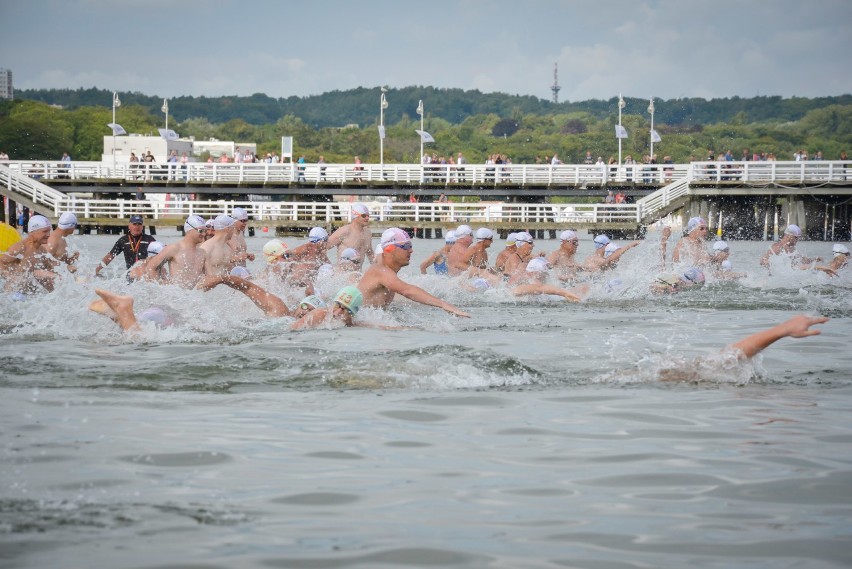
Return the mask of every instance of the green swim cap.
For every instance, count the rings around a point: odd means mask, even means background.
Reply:
[[[338,303],[349,311],[352,315],[356,315],[363,301],[363,295],[357,287],[351,285],[343,288],[338,292],[334,299],[334,303]]]

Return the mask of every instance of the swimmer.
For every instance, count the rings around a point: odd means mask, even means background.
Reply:
[[[361,277],[361,272],[362,260],[356,250],[352,248],[348,248],[343,250],[340,254],[338,263],[333,266],[333,276],[343,276],[352,284],[357,284]]]
[[[823,271],[833,276],[837,276],[837,271],[845,268],[849,265],[850,253],[849,249],[845,245],[839,244],[834,244],[832,248],[833,258],[827,265],[819,266],[815,266],[814,269]]]
[[[561,232],[559,236],[560,242],[559,248],[552,252],[547,256],[547,260],[560,280],[571,280],[581,268],[575,257],[579,244],[578,234],[572,230],[566,230]]]
[[[516,233],[512,232],[507,235],[505,248],[497,256],[494,262],[494,271],[499,274],[503,274],[505,269],[505,261],[516,251]]]
[[[224,276],[220,275],[209,276],[204,279],[198,288],[204,291],[209,291],[221,284],[225,285],[244,294],[270,318],[277,318],[294,315],[283,300],[250,281],[250,273],[243,267],[235,267],[233,271],[237,274]]]
[[[165,243],[158,241],[149,242],[147,250],[149,257],[136,263],[130,270],[127,275],[128,281],[135,281],[144,279],[148,264],[165,248]],[[166,283],[168,276],[164,271],[164,265],[155,269],[154,275],[154,281],[160,284]]]
[[[512,294],[516,296],[522,296],[542,294],[556,295],[570,301],[577,302],[581,301],[581,297],[577,294],[566,289],[550,285],[544,282],[548,276],[548,272],[551,267],[545,258],[541,257],[537,257],[530,260],[522,273],[516,272],[509,281],[508,285]]]
[[[230,216],[223,214],[217,216],[213,221],[214,236],[204,241],[199,248],[205,252],[205,260],[204,271],[206,275],[227,275],[233,267],[237,265],[238,258],[230,244],[235,228],[235,220]]]
[[[448,275],[447,255],[456,241],[455,231],[451,230],[445,234],[445,243],[443,247],[428,257],[420,266],[420,270],[421,274],[427,274],[427,270],[429,266],[433,266],[436,275]]]
[[[448,272],[449,276],[458,276],[467,271],[470,265],[470,256],[469,249],[473,242],[473,230],[467,225],[459,225],[455,231],[455,236],[456,240],[448,252],[447,257]]]
[[[145,276],[147,280],[155,281],[159,271],[165,264],[168,268],[168,282],[187,288],[194,288],[201,280],[204,275],[206,252],[199,246],[203,243],[206,230],[204,219],[197,215],[190,215],[186,220],[184,226],[185,235],[180,241],[168,245],[146,265]]]
[[[476,230],[474,234],[474,242],[467,250],[467,256],[469,267],[468,271],[472,274],[479,274],[483,271],[494,272],[488,265],[488,257],[487,250],[493,242],[494,236],[493,232],[489,229],[484,227]]]
[[[534,246],[534,241],[532,235],[525,231],[515,233],[515,249],[514,254],[508,256],[505,262],[503,272],[503,279],[508,281],[515,273],[523,273],[531,257]]]
[[[367,270],[359,283],[358,287],[363,295],[365,306],[384,308],[390,305],[397,293],[419,303],[437,307],[457,316],[464,317],[471,316],[456,307],[430,294],[424,290],[414,285],[406,283],[398,277],[399,270],[409,264],[413,249],[410,236],[404,231],[398,228],[390,228],[382,234],[380,244],[383,248],[381,266],[372,266]]]
[[[207,230],[204,241],[207,241],[216,235],[214,223],[214,218],[210,218],[205,221],[205,226]]]
[[[75,252],[69,256],[68,251],[66,238],[75,232],[77,224],[77,219],[74,213],[66,212],[59,217],[56,230],[52,231],[45,246],[43,247],[44,251],[58,261],[65,263],[69,272],[74,273],[78,268],[73,264],[79,258],[79,252]]]
[[[354,318],[363,302],[363,296],[360,290],[354,286],[346,286],[339,291],[335,297],[331,307],[324,306],[315,308],[291,325],[291,330],[300,330],[308,328],[316,328],[325,323],[328,327],[355,326]]]
[[[327,307],[327,303],[323,299],[316,295],[308,295],[300,301],[299,305],[293,310],[293,316],[298,320],[316,308],[323,308]]]
[[[134,299],[129,296],[120,295],[100,288],[94,290],[101,298],[90,303],[89,310],[107,316],[116,322],[125,332],[137,332],[141,330],[138,320],[154,322],[160,327],[167,327],[173,324],[174,320],[168,312],[159,307],[152,307],[142,312],[137,320],[134,310]]]
[[[740,360],[749,360],[777,341],[787,337],[794,338],[803,338],[820,334],[821,330],[810,330],[812,326],[828,322],[829,318],[819,316],[815,317],[804,315],[798,315],[786,321],[762,331],[752,334],[741,340],[726,347],[723,351],[733,351]],[[710,360],[706,357],[699,357],[690,362],[685,362],[683,365],[661,369],[657,374],[660,381],[699,381],[702,377],[701,371],[708,367],[707,364]]]
[[[245,266],[247,261],[255,261],[255,255],[247,252],[247,244],[244,235],[247,227],[248,217],[247,211],[243,208],[239,207],[234,207],[230,216],[235,220],[234,231],[229,243],[234,252],[235,261],[237,266]]]
[[[705,244],[708,228],[707,222],[702,217],[694,217],[689,219],[686,230],[686,235],[678,242],[672,254],[672,260],[675,264],[683,262],[688,263],[692,266],[705,267],[710,263],[710,255],[707,250]],[[669,236],[665,233],[663,233],[664,238]]]
[[[582,265],[582,270],[589,273],[595,273],[614,268],[620,260],[621,256],[629,250],[639,245],[642,241],[634,241],[623,247],[618,246],[612,243],[606,235],[601,234],[595,237],[594,241],[595,251],[585,259]]]
[[[330,263],[327,253],[329,238],[328,232],[323,227],[314,227],[309,231],[308,242],[290,250],[289,257],[294,263],[291,268],[288,280],[292,286],[312,287],[320,266]]]
[[[651,284],[651,292],[657,294],[673,294],[697,286],[702,286],[705,282],[705,275],[698,267],[692,267],[680,275],[673,273],[664,273],[657,276],[655,282]]]
[[[801,256],[796,250],[796,245],[802,234],[801,230],[797,225],[789,224],[785,229],[784,233],[779,241],[773,243],[761,258],[760,265],[769,268],[770,266],[770,258],[774,256],[788,255],[793,268],[805,270],[813,268],[811,264],[822,261],[822,258],[810,258]]]
[[[50,293],[54,290],[54,282],[59,276],[55,273],[43,268],[44,247],[48,242],[52,229],[51,222],[45,217],[38,214],[29,218],[27,236],[23,239],[10,246],[5,253],[0,254],[0,274],[6,281],[3,289],[9,292],[33,293],[38,291],[38,284]]]
[[[372,232],[369,226],[370,222],[370,215],[368,207],[362,203],[354,203],[352,207],[352,218],[351,222],[334,231],[328,239],[327,248],[337,248],[338,260],[344,249],[351,248],[357,250],[361,258],[368,258],[372,264],[374,257],[372,242]]]

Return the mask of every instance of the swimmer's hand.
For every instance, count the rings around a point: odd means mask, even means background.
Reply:
[[[821,334],[821,330],[810,330],[811,326],[828,322],[830,318],[824,317],[812,317],[805,315],[798,315],[783,323],[779,324],[780,330],[785,336],[799,338],[817,335]]]
[[[471,315],[451,306],[448,307],[443,309],[447,312],[459,317],[469,318],[472,316]]]
[[[835,277],[839,276],[836,271],[835,271],[829,267],[817,265],[813,267],[814,270],[818,270],[824,272],[830,276]]]

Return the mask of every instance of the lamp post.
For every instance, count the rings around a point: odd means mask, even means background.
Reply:
[[[168,112],[169,114],[168,100],[164,99],[163,105],[161,109],[165,114],[165,130],[168,131]]]
[[[654,153],[653,151],[654,145],[654,110],[655,112],[654,103],[654,99],[655,98],[651,97],[649,106],[648,111],[651,117],[650,138],[650,158],[653,162]]]
[[[380,144],[380,165],[383,171],[383,165],[384,161],[383,156],[383,143],[385,136],[384,124],[383,120],[384,114],[384,110],[388,107],[388,103],[386,99],[385,94],[388,90],[384,87],[381,88],[380,109],[380,124],[379,128]]]
[[[114,126],[116,123],[116,108],[122,105],[116,91],[113,94],[112,117],[112,122]],[[113,146],[112,150],[113,158],[113,176],[115,176],[116,164],[116,130],[113,126]]]
[[[622,125],[622,109],[625,108],[626,104],[620,92],[618,102],[619,116],[618,123],[620,128]],[[622,140],[619,135],[618,142],[618,149],[619,155],[618,160],[619,168],[622,163]]]

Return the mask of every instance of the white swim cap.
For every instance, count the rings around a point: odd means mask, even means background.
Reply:
[[[201,217],[197,215],[191,215],[187,217],[184,226],[184,231],[188,232],[192,230],[201,230],[205,229],[205,220]]]
[[[577,239],[577,233],[572,230],[565,230],[560,233],[559,238],[562,241],[568,241],[572,240]]]
[[[842,255],[846,255],[846,256],[850,255],[850,251],[845,245],[839,244],[834,244],[832,250],[835,256]]]
[[[45,217],[41,215],[36,215],[29,218],[27,232],[30,233],[46,228],[50,229],[51,225],[50,221]]]
[[[724,252],[729,250],[729,246],[728,245],[725,241],[721,240],[717,241],[713,244],[713,250],[716,251]]]
[[[620,246],[614,243],[610,243],[606,245],[604,256],[608,257],[617,250],[620,249]]]
[[[232,212],[230,217],[238,221],[247,221],[248,217],[247,211],[243,208],[239,207],[235,207]]]
[[[236,266],[230,271],[230,275],[236,277],[244,279],[250,279],[252,276],[249,270],[244,267],[240,266]]]
[[[706,221],[700,217],[694,217],[690,218],[687,224],[687,233],[691,233],[695,228],[702,224],[706,225]]]
[[[407,232],[398,228],[389,228],[383,232],[380,240],[380,244],[383,249],[389,245],[403,245],[411,241],[411,239]]]
[[[360,256],[357,250],[353,248],[347,248],[342,251],[340,255],[340,259],[343,260],[355,261],[359,260]]]
[[[602,247],[604,247],[610,243],[610,239],[605,235],[602,234],[595,237],[594,240],[595,249],[599,249]]]
[[[165,246],[164,242],[157,241],[153,241],[148,244],[147,251],[148,257],[152,257],[158,254],[162,251]]]
[[[532,235],[527,232],[523,231],[524,232],[516,232],[515,237],[516,247],[520,243],[526,243],[533,244],[533,239]]]
[[[310,230],[308,238],[311,243],[315,243],[326,240],[328,237],[328,232],[324,228],[320,227],[315,227]]]
[[[225,214],[217,216],[214,220],[213,225],[214,230],[218,231],[227,229],[234,224],[236,220],[230,216]]]
[[[535,257],[528,262],[526,268],[526,272],[545,272],[550,269],[550,265],[544,257]]]
[[[456,242],[456,234],[454,230],[451,230],[446,233],[444,238],[446,243],[452,244]]]
[[[471,227],[463,224],[464,225],[459,225],[455,232],[456,238],[459,239],[469,235],[473,234]]]
[[[493,233],[490,229],[482,227],[476,230],[475,234],[475,238],[479,241],[493,239]]]
[[[76,227],[77,223],[77,218],[75,214],[70,212],[64,212],[60,217],[57,225],[59,229],[70,229]]]
[[[352,206],[352,212],[361,215],[368,214],[370,213],[368,208],[365,204],[361,203],[354,203]]]
[[[792,235],[796,237],[801,237],[802,233],[800,227],[794,224],[789,224],[786,228],[784,232],[786,234]]]

